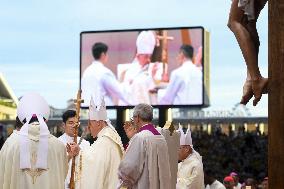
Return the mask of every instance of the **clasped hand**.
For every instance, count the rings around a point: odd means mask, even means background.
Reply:
[[[68,156],[72,158],[78,155],[80,151],[80,148],[78,144],[74,143],[67,143],[66,147],[68,155]]]

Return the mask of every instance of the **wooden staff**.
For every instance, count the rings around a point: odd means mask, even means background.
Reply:
[[[166,30],[162,30],[162,35],[157,35],[157,39],[161,40],[162,48],[162,60],[163,66],[162,81],[168,82],[169,79],[168,74],[166,69],[166,65],[168,62],[168,40],[174,40],[174,37],[170,36],[168,36],[168,34]]]
[[[80,114],[81,103],[83,102],[83,99],[81,99],[81,94],[82,90],[80,89],[79,88],[77,95],[77,99],[75,100],[76,106],[76,114],[75,118],[76,124],[75,122],[74,139],[74,143],[78,144],[77,143],[78,130],[79,126]],[[75,157],[73,157],[72,160],[71,172],[70,185],[70,189],[75,189]]]

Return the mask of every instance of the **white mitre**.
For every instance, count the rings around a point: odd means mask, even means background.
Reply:
[[[197,158],[200,162],[202,165],[203,166],[202,160],[202,156],[196,151],[194,150],[192,142],[192,138],[191,134],[190,125],[188,125],[188,129],[187,129],[186,133],[184,133],[181,125],[180,125],[178,130],[180,133],[180,145],[187,145],[191,146],[193,153],[194,154],[195,154]]]
[[[48,120],[50,112],[50,108],[44,98],[37,93],[28,93],[23,96],[20,100],[17,109],[17,115],[20,121],[24,124],[19,132],[20,138],[20,168],[22,169],[31,168],[30,157],[30,141],[28,137],[29,123],[32,117],[37,117],[38,121],[40,125],[40,129],[39,144],[37,154],[37,160],[35,168],[47,169],[48,140],[49,131],[44,119]],[[25,124],[24,122],[25,119]]]
[[[191,145],[189,146],[193,147],[191,134],[190,125],[188,128],[185,134],[183,131],[183,129],[181,125],[179,125],[179,129],[178,130],[180,133],[180,145]]]
[[[137,54],[152,54],[154,50],[156,42],[156,39],[154,34],[153,31],[142,31],[138,36],[136,42],[137,50]]]
[[[101,101],[99,105],[96,105],[93,99],[93,97],[91,97],[89,108],[89,120],[97,120],[97,121],[101,120],[106,121],[108,120],[107,115],[106,107],[105,102],[103,97],[102,96]]]

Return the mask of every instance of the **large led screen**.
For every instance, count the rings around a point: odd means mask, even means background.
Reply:
[[[85,100],[81,107],[88,107],[92,96],[95,101],[103,96],[107,106],[112,107],[122,106],[127,107],[134,106],[140,103],[147,103],[156,106],[178,107],[185,106],[202,106],[204,103],[203,98],[204,68],[203,63],[204,31],[202,27],[192,27],[186,28],[141,29],[137,30],[101,31],[95,31],[81,32],[80,37],[80,86],[82,90],[82,98]]]

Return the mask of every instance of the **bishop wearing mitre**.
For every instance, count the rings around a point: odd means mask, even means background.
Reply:
[[[49,117],[50,109],[45,99],[36,93],[28,93],[21,98],[17,108],[17,116],[23,125],[19,131],[15,130],[6,141],[0,152],[0,189],[64,189],[64,182],[68,168],[68,161],[65,146],[57,138],[50,134],[46,123]]]
[[[204,176],[202,158],[198,152],[194,150],[192,142],[191,131],[189,126],[186,133],[183,132],[182,126],[180,126],[178,131],[180,132],[180,146],[178,154],[180,163],[178,165],[177,182],[176,189],[204,189]]]
[[[89,123],[88,127],[93,138],[97,138],[95,142],[89,147],[82,149],[79,153],[76,158],[75,188],[78,189],[113,189],[117,187],[118,183],[118,178],[117,173],[120,162],[124,153],[124,151],[120,136],[118,134],[112,125],[107,117],[105,102],[103,98],[95,102],[100,102],[95,104],[92,97],[89,108]],[[71,145],[71,151],[77,151],[78,145]]]

